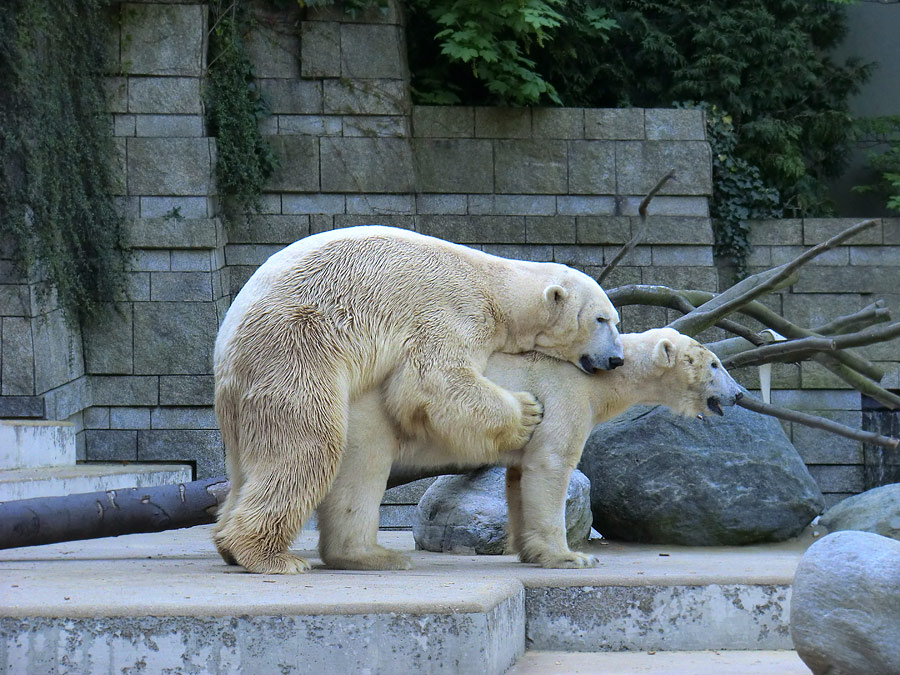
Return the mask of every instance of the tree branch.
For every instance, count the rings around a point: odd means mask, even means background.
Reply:
[[[795,411],[764,403],[753,397],[745,395],[736,403],[740,406],[755,412],[798,423],[814,428],[818,428],[839,435],[866,443],[890,449],[896,449],[900,443],[900,439],[885,436],[852,428],[821,417]]]
[[[814,329],[820,335],[831,335],[847,333],[867,327],[873,324],[890,321],[891,315],[889,309],[885,308],[883,299],[880,299],[852,314],[835,319]]]
[[[667,182],[675,176],[674,169],[672,169],[663,176],[644,198],[639,207],[640,224],[637,233],[619,250],[611,261],[603,269],[597,279],[598,283],[602,285],[603,282],[615,268],[618,264],[643,238],[647,220],[646,215],[647,208],[652,199]]]

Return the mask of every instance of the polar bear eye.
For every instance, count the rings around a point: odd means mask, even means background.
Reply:
[[[608,321],[609,320],[603,317],[597,317],[596,321],[599,323],[607,323]]]
[[[712,361],[711,366],[714,369],[718,369],[719,367],[718,363]]]

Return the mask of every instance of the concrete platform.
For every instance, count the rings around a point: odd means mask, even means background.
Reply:
[[[461,556],[416,552],[409,532],[381,532],[382,544],[410,552],[415,568],[405,572],[347,572],[322,568],[314,551],[316,533],[302,533],[295,548],[312,559],[315,568],[305,576],[255,576],[224,564],[213,550],[207,526],[185,530],[0,551],[0,671],[22,673],[91,673],[145,668],[146,672],[223,673],[295,672],[300,673],[503,673],[529,649],[576,652],[690,650],[789,650],[788,619],[790,585],[798,559],[810,541],[741,548],[690,548],[591,543],[602,564],[594,570],[546,570],[517,562],[512,556]]]
[[[95,492],[132,487],[152,487],[192,481],[192,471],[190,465],[128,463],[124,464],[73,464],[69,465],[35,468],[25,468],[0,471],[0,501],[7,501]]]
[[[810,675],[810,671],[794,651],[722,651],[666,652],[610,652],[588,653],[544,652],[527,652],[509,671],[506,675],[548,675],[555,674],[578,675],[727,675]]]

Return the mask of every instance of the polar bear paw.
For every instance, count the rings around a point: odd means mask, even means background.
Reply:
[[[250,561],[244,562],[238,561],[244,568],[253,573],[264,574],[300,574],[309,571],[311,567],[310,563],[303,557],[287,552],[278,552]]]
[[[536,428],[543,418],[543,406],[533,395],[527,392],[513,392],[512,395],[520,407],[520,415],[516,425],[510,427],[507,433],[500,437],[498,444],[501,451],[516,450],[525,446],[530,440]]]
[[[338,555],[331,554],[323,556],[325,562],[330,568],[349,570],[408,570],[412,567],[410,559],[400,553],[380,546],[377,546],[363,553]]]
[[[595,568],[599,563],[599,559],[593,555],[570,551],[568,554],[552,558],[541,563],[542,567],[554,569],[578,569]]]

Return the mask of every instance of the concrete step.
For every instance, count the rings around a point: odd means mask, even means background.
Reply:
[[[547,570],[519,563],[511,556],[468,556],[416,552],[410,532],[379,532],[380,544],[407,552],[413,563],[413,570],[384,572],[338,571],[323,568],[315,551],[317,533],[303,532],[293,547],[314,565],[311,573],[294,576],[255,576],[224,564],[212,546],[208,525],[184,530],[0,551],[0,672],[122,672],[143,667],[147,672],[246,673],[503,673],[529,650],[581,652],[791,649],[788,627],[790,585],[797,562],[810,541],[739,548],[688,548],[595,543],[588,546],[602,561],[592,570]]]
[[[529,651],[508,671],[506,675],[628,675],[632,674],[661,675],[810,675],[810,671],[794,651],[778,650],[774,651],[680,651],[638,652],[553,652]]]
[[[150,487],[192,481],[192,469],[187,465],[129,463],[125,464],[75,464],[67,466],[16,469],[0,471],[0,501],[6,501],[101,491],[131,487]]]
[[[0,471],[67,465],[74,465],[76,461],[75,429],[72,424],[58,421],[26,420],[15,420],[5,419],[0,421]]]

